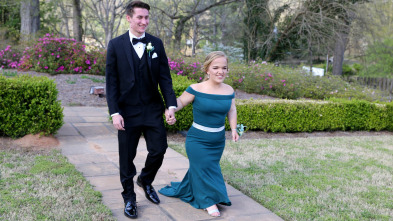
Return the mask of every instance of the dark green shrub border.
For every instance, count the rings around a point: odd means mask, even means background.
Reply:
[[[45,135],[54,134],[60,129],[63,124],[63,116],[61,104],[57,99],[57,92],[56,85],[53,80],[51,80],[46,77],[34,77],[27,75],[23,75],[15,78],[7,78],[3,76],[0,76],[0,134],[12,137],[20,137],[29,134],[43,133]]]
[[[294,100],[254,100],[236,100],[238,123],[246,126],[251,130],[259,130],[267,132],[301,132],[324,131],[377,131],[386,130],[393,131],[393,104],[389,103],[383,104],[372,103],[367,101],[336,99],[328,101]],[[171,131],[177,131],[188,130],[192,123],[192,107],[191,105],[176,113],[177,122],[174,126],[166,125],[167,129]],[[183,76],[172,75],[175,93],[177,97],[190,85],[196,83]],[[226,121],[226,129],[229,129],[229,125]]]
[[[262,130],[266,132],[301,132],[324,131],[370,131],[393,130],[393,109],[391,104],[379,104],[356,100],[350,101],[343,100],[325,101],[272,100],[237,100],[238,122],[248,126],[248,129],[255,130]]]

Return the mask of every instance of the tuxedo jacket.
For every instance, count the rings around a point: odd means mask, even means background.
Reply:
[[[126,33],[111,40],[110,41],[107,48],[106,69],[106,94],[108,106],[110,114],[118,113],[122,113],[122,103],[125,103],[126,99],[133,99],[132,94],[130,94],[131,89],[134,88],[136,72],[133,62],[132,51],[133,49],[130,40],[129,32],[127,31]],[[166,106],[177,106],[176,97],[173,90],[172,81],[168,64],[168,61],[162,41],[158,38],[146,33],[145,34],[146,39],[154,48],[154,50],[150,51],[150,55],[146,50],[146,46],[144,52],[147,56],[149,73],[154,87],[150,89],[154,92],[158,92],[158,87],[159,85]]]

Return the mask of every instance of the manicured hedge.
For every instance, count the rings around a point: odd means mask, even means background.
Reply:
[[[378,104],[365,101],[347,101],[343,100],[327,101],[310,101],[288,100],[237,100],[238,122],[245,125],[252,130],[262,130],[266,132],[301,132],[324,131],[368,131],[393,130],[393,109],[391,104]]]
[[[12,137],[20,137],[29,134],[43,133],[44,135],[56,133],[63,124],[63,116],[61,104],[57,99],[57,93],[56,85],[53,80],[51,80],[46,77],[34,77],[27,75],[23,75],[15,78],[7,78],[3,76],[0,76],[0,134]]]
[[[261,130],[267,132],[301,132],[324,131],[375,131],[386,130],[393,131],[393,104],[389,103],[385,104],[372,103],[367,101],[351,100],[314,101],[308,100],[251,100],[236,100],[238,123],[246,126],[251,130]],[[188,107],[176,113],[177,124],[171,126],[166,125],[168,130],[177,131],[188,130],[192,123],[192,108],[190,104]],[[186,77],[173,75],[173,80],[174,88],[177,98],[190,85],[196,82],[185,79]],[[229,129],[229,125],[226,121],[226,128]]]

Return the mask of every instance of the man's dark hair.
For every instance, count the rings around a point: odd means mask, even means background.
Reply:
[[[133,1],[129,3],[126,8],[126,14],[131,17],[132,17],[134,12],[134,8],[140,8],[147,9],[148,11],[150,10],[150,6],[148,4],[141,1]]]

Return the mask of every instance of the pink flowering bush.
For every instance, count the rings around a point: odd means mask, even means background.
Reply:
[[[181,58],[176,58],[172,60],[173,59],[168,58],[168,61],[170,69],[173,74],[184,76],[187,76],[188,79],[198,81],[196,82],[201,82],[203,79],[205,74],[201,71],[201,63],[199,62],[188,62],[184,60]]]
[[[235,89],[239,89],[248,93],[255,93],[279,98],[292,99],[308,98],[321,100],[319,99],[341,98],[373,101],[378,100],[382,101],[386,100],[386,96],[380,91],[368,89],[363,86],[347,82],[340,77],[328,76],[321,77],[317,76],[312,76],[307,72],[299,68],[284,67],[280,66],[278,67],[273,64],[262,61],[252,61],[248,64],[232,62],[228,63],[229,72],[225,82],[230,85]],[[198,57],[196,58],[186,58],[173,60],[169,59],[169,63],[173,74],[182,75],[199,82],[204,78],[204,74],[200,69],[201,64],[196,62],[204,59]]]
[[[19,61],[21,57],[21,53],[20,51],[16,49],[12,49],[10,45],[8,45],[5,49],[0,51],[0,56],[1,68],[4,69],[14,69],[18,67]]]
[[[238,63],[230,64],[229,67],[229,75],[227,83],[233,86],[234,88],[242,90],[249,93],[254,93],[272,96],[275,97],[291,99],[296,99],[301,96],[302,96],[299,83],[292,75],[288,75],[283,73],[283,71],[273,65],[263,61],[261,62],[252,61],[248,65]]]
[[[44,72],[52,74],[68,73],[75,74],[84,74],[105,75],[105,56],[106,54],[104,50],[97,50],[86,51],[86,45],[73,39],[57,38],[50,34],[46,34],[46,36],[37,40],[37,42],[31,48],[26,48],[20,61],[18,69],[23,70],[34,70],[38,72]]]

